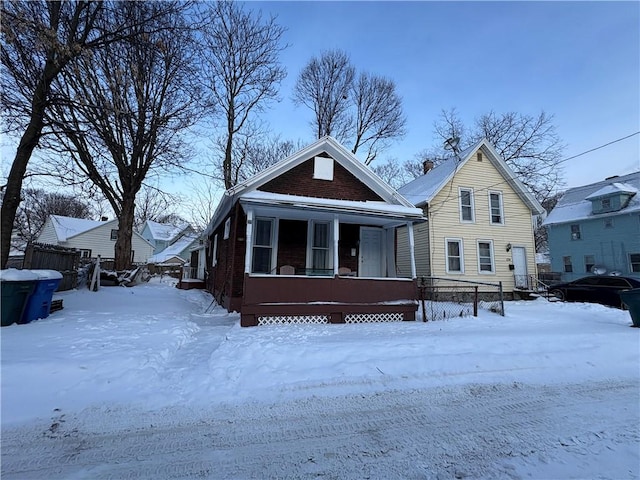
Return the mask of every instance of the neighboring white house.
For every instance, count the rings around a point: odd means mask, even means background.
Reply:
[[[80,249],[82,257],[94,258],[99,255],[103,258],[114,258],[114,250],[118,232],[118,223],[117,219],[109,221],[98,221],[68,217],[57,215],[50,215],[36,241],[42,243]],[[132,262],[137,263],[146,263],[148,259],[153,254],[154,246],[134,231],[132,237]]]
[[[161,252],[171,245],[182,235],[190,233],[194,233],[193,230],[189,224],[176,225],[159,223],[147,219],[141,231],[141,236],[154,246],[154,255]]]

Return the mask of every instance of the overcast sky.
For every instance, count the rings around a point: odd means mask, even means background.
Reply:
[[[272,130],[286,138],[313,141],[310,110],[303,106],[296,107],[291,100],[291,93],[299,72],[312,56],[333,48],[345,49],[358,69],[393,78],[403,99],[409,132],[380,158],[410,159],[421,150],[434,144],[433,124],[442,110],[455,107],[467,125],[477,116],[492,110],[498,113],[513,111],[535,116],[543,110],[554,116],[558,133],[566,145],[564,159],[640,131],[640,2],[309,2],[248,2],[249,8],[277,16],[278,23],[286,27],[285,40],[290,46],[281,57],[289,73],[281,88],[282,98],[268,117]],[[610,176],[640,170],[640,134],[628,139],[564,163],[567,187],[596,182]]]

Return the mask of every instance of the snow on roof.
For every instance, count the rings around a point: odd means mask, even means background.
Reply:
[[[451,179],[458,169],[464,165],[478,149],[482,148],[487,153],[487,157],[504,178],[506,183],[510,185],[515,192],[534,214],[542,214],[544,209],[531,193],[526,188],[486,138],[484,138],[457,154],[450,156],[427,173],[401,187],[398,192],[414,205],[422,207],[432,201],[438,193]]]
[[[108,223],[104,221],[99,221],[69,217],[57,215],[51,215],[52,223],[59,241],[63,242],[72,237]]]
[[[205,232],[209,234],[216,229],[225,217],[239,196],[249,191],[254,191],[264,184],[303,162],[311,159],[316,155],[326,152],[338,163],[379,196],[392,204],[400,204],[411,208],[411,203],[385,182],[368,167],[361,162],[351,152],[330,136],[324,136],[312,144],[298,151],[274,164],[250,178],[225,191]]]
[[[591,200],[602,196],[602,191],[611,193],[637,193],[640,189],[640,172],[635,172],[630,174],[613,178],[596,183],[568,189],[548,216],[543,223],[543,225],[550,225],[585,219],[593,217]],[[617,212],[610,212],[600,215],[605,215],[609,216],[619,214],[640,211],[640,195],[634,195],[627,206],[623,209]]]
[[[460,153],[458,157],[451,156],[446,159],[427,173],[419,177],[398,189],[399,193],[416,206],[421,206],[429,203],[447,182],[458,166],[462,163],[461,160],[477,147],[477,144],[466,149]]]
[[[171,241],[178,236],[181,232],[187,228],[188,224],[177,225],[165,224],[160,223],[149,220],[147,220],[147,224],[152,237],[154,240]]]
[[[593,200],[610,195],[617,194],[634,194],[638,193],[638,189],[637,189],[632,186],[625,183],[615,182],[600,189],[585,198],[588,200]]]
[[[266,203],[304,207],[314,207],[355,212],[399,216],[403,217],[422,218],[422,210],[418,208],[388,203],[380,201],[352,201],[312,197],[306,197],[294,195],[278,194],[256,190],[244,193],[240,197],[241,201],[248,202],[253,202]]]
[[[163,263],[172,258],[179,257],[181,253],[190,247],[194,241],[198,240],[199,236],[195,235],[185,235],[169,246],[160,252],[152,256],[148,259],[148,263]]]

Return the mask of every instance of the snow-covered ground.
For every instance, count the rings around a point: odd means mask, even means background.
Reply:
[[[44,320],[2,328],[2,479],[101,478],[540,478],[640,479],[640,329],[631,328],[630,313],[597,305],[552,303],[543,300],[507,303],[505,318],[482,310],[478,318],[457,318],[445,321],[339,325],[301,325],[240,328],[239,317],[214,305],[206,292],[177,290],[172,283],[157,280],[132,288],[106,287],[96,292],[82,290],[55,294],[64,300],[64,309]]]

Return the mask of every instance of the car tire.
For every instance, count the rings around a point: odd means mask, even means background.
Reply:
[[[556,298],[560,301],[565,301],[565,297],[564,293],[560,290],[554,289],[556,290],[551,290],[549,293],[549,295]]]

